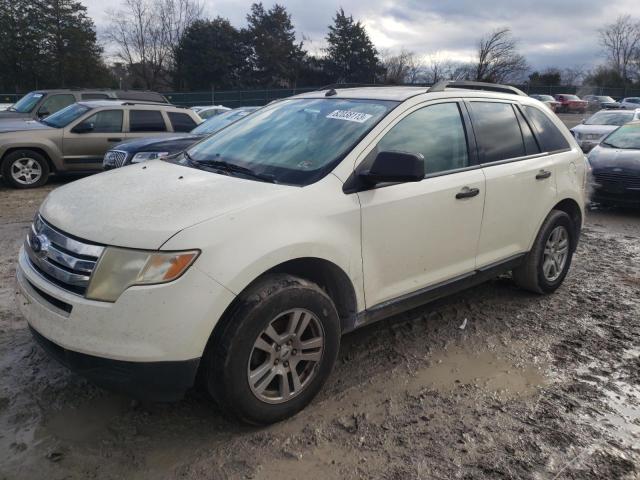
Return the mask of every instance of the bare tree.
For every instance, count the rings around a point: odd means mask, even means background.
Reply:
[[[383,57],[383,65],[385,69],[384,83],[392,84],[413,83],[417,81],[422,67],[421,61],[417,58],[413,52],[402,50],[399,54],[395,55],[388,54]]]
[[[462,64],[443,57],[440,52],[436,52],[436,53],[429,55],[425,72],[426,81],[434,84],[442,80],[457,80],[466,79],[468,76],[467,71],[467,67]]]
[[[586,69],[584,65],[575,65],[577,66],[564,68],[561,72],[561,84],[564,86],[575,86],[581,84],[586,75]]]
[[[517,50],[517,42],[512,36],[510,28],[502,28],[494,31],[480,39],[478,49],[478,58],[475,70],[475,79],[479,81],[502,82],[514,80],[519,76],[525,73],[528,67],[525,59]]]
[[[611,66],[620,76],[625,81],[630,80],[631,74],[630,68],[634,61],[638,61],[640,54],[640,22],[635,20],[629,15],[620,15],[617,20],[600,31],[600,43]]]
[[[203,8],[198,0],[125,0],[122,9],[110,12],[110,22],[106,32],[106,39],[116,46],[116,56],[126,64],[131,72],[135,72],[148,89],[156,89],[168,83],[167,75],[174,66],[175,50],[187,27],[202,15]]]

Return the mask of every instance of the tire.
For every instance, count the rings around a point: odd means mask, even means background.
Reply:
[[[259,280],[240,296],[211,339],[203,359],[203,378],[206,388],[223,410],[250,424],[265,425],[283,420],[302,410],[316,395],[331,372],[339,350],[341,330],[337,310],[328,295],[315,284],[300,278],[285,274],[272,274]],[[299,315],[298,327],[308,323],[288,344],[286,338],[296,330],[287,329]],[[279,341],[273,341],[273,330],[270,337],[265,332],[270,325],[282,336]],[[320,336],[324,339],[321,347],[310,349],[304,347],[301,342],[317,345]],[[316,359],[315,361],[303,360],[303,356]],[[294,370],[298,379],[298,386],[294,380]],[[287,400],[285,389],[291,390]],[[259,341],[262,348],[256,346]],[[274,377],[273,372],[280,372]]]
[[[47,159],[39,153],[31,150],[16,150],[6,155],[2,161],[1,170],[2,176],[5,182],[10,186],[20,189],[34,188],[42,186],[47,182],[50,171],[49,165]],[[21,172],[20,168],[25,168]]]
[[[562,283],[570,267],[573,254],[577,245],[576,227],[567,213],[557,210],[552,210],[543,223],[538,233],[532,249],[527,255],[522,265],[513,270],[513,278],[516,284],[522,288],[540,294],[553,293]],[[558,263],[551,260],[553,267],[545,271],[545,247],[554,233],[563,230],[566,235],[566,257],[560,269]],[[546,275],[552,271],[554,275]]]

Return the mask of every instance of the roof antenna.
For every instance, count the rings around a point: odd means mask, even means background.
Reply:
[[[336,90],[332,88],[333,89],[328,90],[325,94],[326,97],[333,96],[337,95],[337,91]]]

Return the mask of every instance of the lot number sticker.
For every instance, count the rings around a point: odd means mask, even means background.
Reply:
[[[348,121],[359,123],[363,123],[370,119],[372,115],[364,113],[345,110],[336,110],[325,116],[328,118],[343,120]]]

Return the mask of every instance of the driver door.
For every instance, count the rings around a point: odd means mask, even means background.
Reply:
[[[367,309],[473,272],[476,264],[476,252],[481,228],[485,191],[484,173],[475,164],[475,156],[469,146],[462,107],[456,100],[417,107],[392,126],[367,156],[375,155],[377,151],[391,150],[422,154],[425,159],[426,176],[422,181],[385,185],[358,193],[361,205],[363,274]]]
[[[124,140],[123,125],[123,109],[111,109],[99,111],[84,118],[65,128],[63,142],[64,161],[69,169],[84,170],[101,169],[104,155],[111,148]]]

